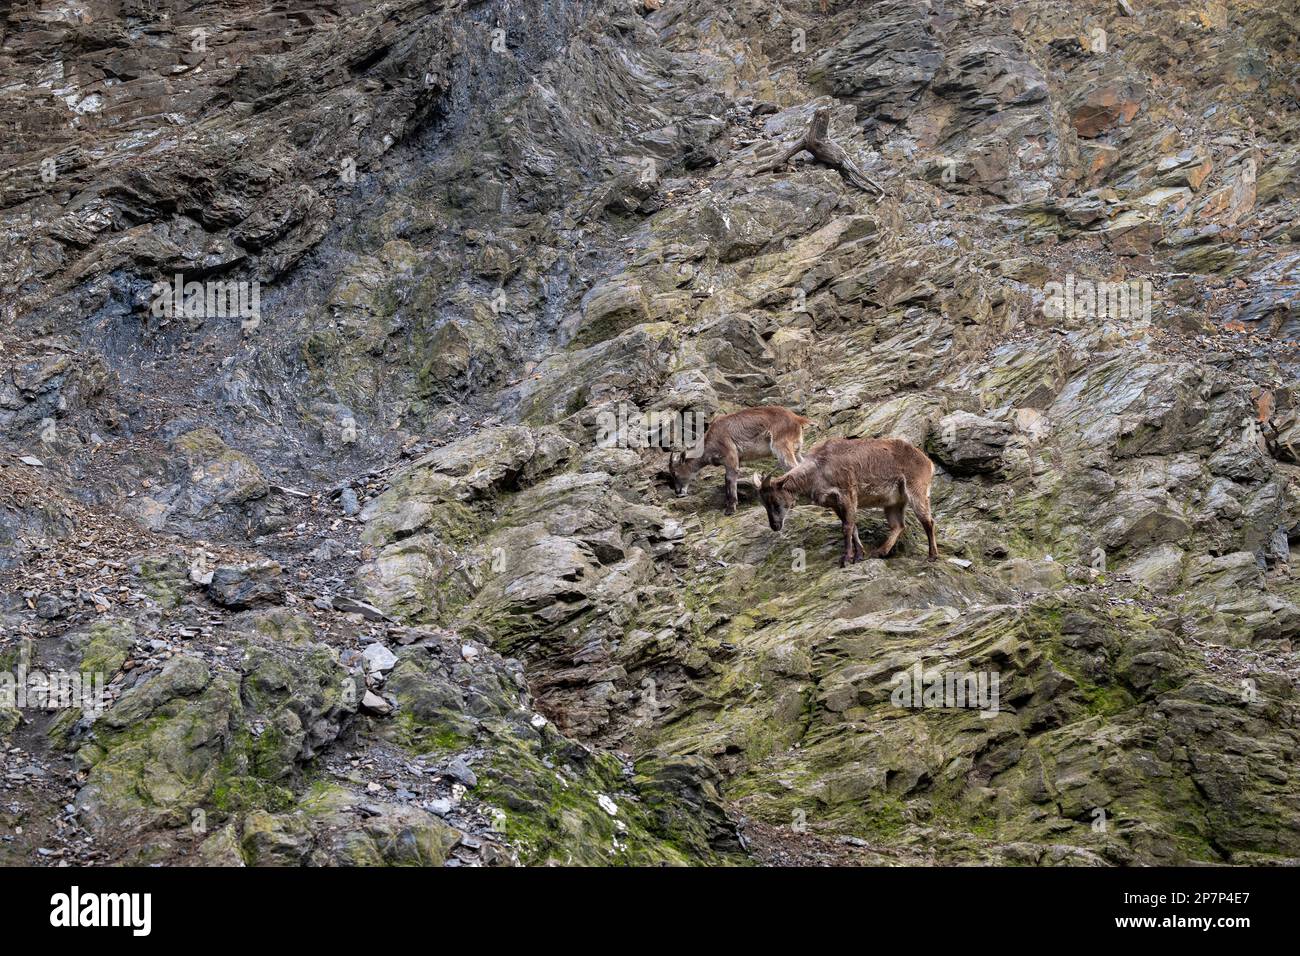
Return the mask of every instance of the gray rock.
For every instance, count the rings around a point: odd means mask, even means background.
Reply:
[[[207,589],[208,596],[215,602],[232,610],[245,610],[255,607],[282,603],[285,595],[285,584],[280,564],[273,561],[264,561],[241,565],[220,565],[214,570],[212,580]]]
[[[351,486],[343,489],[340,495],[340,501],[343,513],[348,516],[353,516],[359,513],[361,509],[358,497],[356,492]]]
[[[957,412],[941,418],[930,437],[929,447],[932,453],[952,474],[962,476],[993,473],[1001,467],[1003,454],[1014,428],[1008,423],[985,418],[968,412]]]
[[[454,758],[443,771],[445,775],[471,789],[477,786],[478,782],[477,776],[464,760],[460,758]]]
[[[376,643],[370,645],[362,652],[366,665],[367,672],[373,675],[379,675],[386,674],[393,669],[397,662],[397,657],[390,649],[381,644]]]
[[[334,596],[328,604],[332,609],[346,613],[356,613],[362,615],[366,620],[375,621],[384,621],[389,619],[380,609],[368,603],[344,596]]]

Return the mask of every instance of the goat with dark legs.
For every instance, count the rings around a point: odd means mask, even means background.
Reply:
[[[669,482],[679,498],[685,496],[695,475],[704,467],[722,465],[726,472],[726,515],[734,514],[738,503],[738,485],[741,463],[773,456],[787,470],[796,466],[801,459],[803,429],[814,421],[783,408],[771,406],[761,406],[717,417],[706,429],[698,455],[683,452],[679,460],[670,450],[668,473]]]
[[[903,439],[856,439],[834,438],[825,440],[812,449],[799,465],[778,478],[753,476],[772,529],[780,532],[790,511],[802,496],[834,511],[841,520],[844,544],[840,567],[861,560],[865,555],[856,525],[856,514],[858,507],[879,507],[883,509],[890,529],[884,542],[869,554],[882,559],[890,554],[903,530],[905,509],[909,505],[927,533],[929,561],[938,559],[934,522],[930,511],[930,491],[934,470],[933,463],[922,451]]]

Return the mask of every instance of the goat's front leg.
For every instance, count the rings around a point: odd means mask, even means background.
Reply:
[[[850,563],[855,563],[860,556],[855,545],[856,533],[856,509],[841,501],[836,509],[842,523],[843,549],[840,566],[845,567]]]
[[[724,513],[728,515],[735,514],[738,503],[738,491],[737,486],[740,474],[740,458],[738,449],[733,445],[729,445],[724,452],[721,463],[725,470],[726,492],[726,502]]]

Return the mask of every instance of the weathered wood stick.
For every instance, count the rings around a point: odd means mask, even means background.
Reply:
[[[823,107],[816,110],[808,129],[800,139],[775,159],[757,169],[758,174],[782,169],[796,154],[806,150],[818,161],[838,170],[845,179],[856,187],[865,191],[873,190],[880,196],[885,195],[885,190],[861,170],[845,150],[829,137],[829,127],[830,113],[828,108]]]

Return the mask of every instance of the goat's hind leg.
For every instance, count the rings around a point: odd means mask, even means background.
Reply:
[[[801,460],[797,444],[792,441],[779,442],[775,441],[769,441],[769,445],[774,456],[783,470],[788,472],[796,466]]]
[[[904,508],[901,504],[884,508],[885,514],[889,528],[885,541],[870,553],[871,558],[885,558],[891,553],[904,527]]]
[[[933,561],[937,560],[938,553],[934,521],[931,514],[928,491],[924,497],[908,492],[908,502],[926,532],[928,544],[928,560]]]

